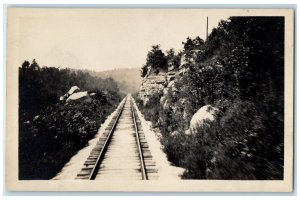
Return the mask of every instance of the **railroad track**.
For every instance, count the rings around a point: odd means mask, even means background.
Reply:
[[[155,161],[154,161],[152,156],[143,131],[142,129],[141,122],[137,114],[137,108],[134,104],[131,96],[129,94],[120,104],[115,114],[94,148],[85,162],[83,167],[77,175],[76,179],[99,180],[150,180],[158,178],[158,172]]]

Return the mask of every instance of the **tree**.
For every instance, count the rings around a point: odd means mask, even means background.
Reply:
[[[30,65],[30,62],[26,60],[25,60],[22,65],[22,69],[28,69]]]
[[[174,68],[178,68],[180,65],[180,55],[178,54],[176,55],[173,48],[172,48],[166,52],[167,56],[166,54],[167,61],[169,66],[174,66]]]
[[[197,50],[201,49],[204,44],[204,40],[202,39],[198,36],[193,40],[193,45],[194,49],[199,49]]]
[[[145,77],[147,75],[148,69],[147,65],[143,65],[141,69],[141,77]]]
[[[40,68],[38,64],[34,58],[29,68],[33,70],[40,70]]]
[[[151,51],[148,52],[147,57],[146,66],[148,67],[152,67],[156,73],[157,73],[162,70],[167,70],[167,59],[165,55],[160,48],[160,45],[153,45]]]
[[[185,51],[189,51],[193,49],[194,47],[192,39],[188,37],[186,41],[187,42],[182,42],[183,46],[184,44],[184,49]]]

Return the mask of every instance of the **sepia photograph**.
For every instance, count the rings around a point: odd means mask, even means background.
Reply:
[[[19,8],[9,7],[7,11],[6,60],[7,84],[6,111],[6,188],[11,191],[123,191],[252,192],[291,192],[293,187],[293,146],[294,28],[294,9],[158,9],[142,8],[136,9],[122,8]]]

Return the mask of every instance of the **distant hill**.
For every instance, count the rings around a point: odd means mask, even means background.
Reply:
[[[142,79],[140,73],[139,68],[121,68],[123,69],[118,68],[120,69],[116,69],[105,71],[100,72],[92,71],[87,71],[92,75],[98,77],[104,78],[108,78],[110,77],[112,78],[118,83],[120,91],[124,93],[133,93],[138,92],[140,85]]]

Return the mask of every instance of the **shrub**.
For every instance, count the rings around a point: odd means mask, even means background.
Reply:
[[[183,178],[225,179],[282,179],[283,171],[283,158],[283,138],[278,138],[278,134],[270,129],[269,125],[266,121],[267,118],[265,113],[252,103],[247,101],[234,102],[219,120],[210,124],[210,126],[206,126],[199,128],[195,136],[192,136],[190,143],[190,151],[185,160],[185,166],[188,168]]]
[[[143,101],[137,98],[136,101],[137,103],[144,115],[146,120],[151,121],[152,121],[154,126],[157,126],[159,122],[159,113],[161,109],[160,100],[162,93],[160,92],[156,92],[158,93],[153,94],[150,98],[148,102],[147,102],[145,106],[143,106]]]

